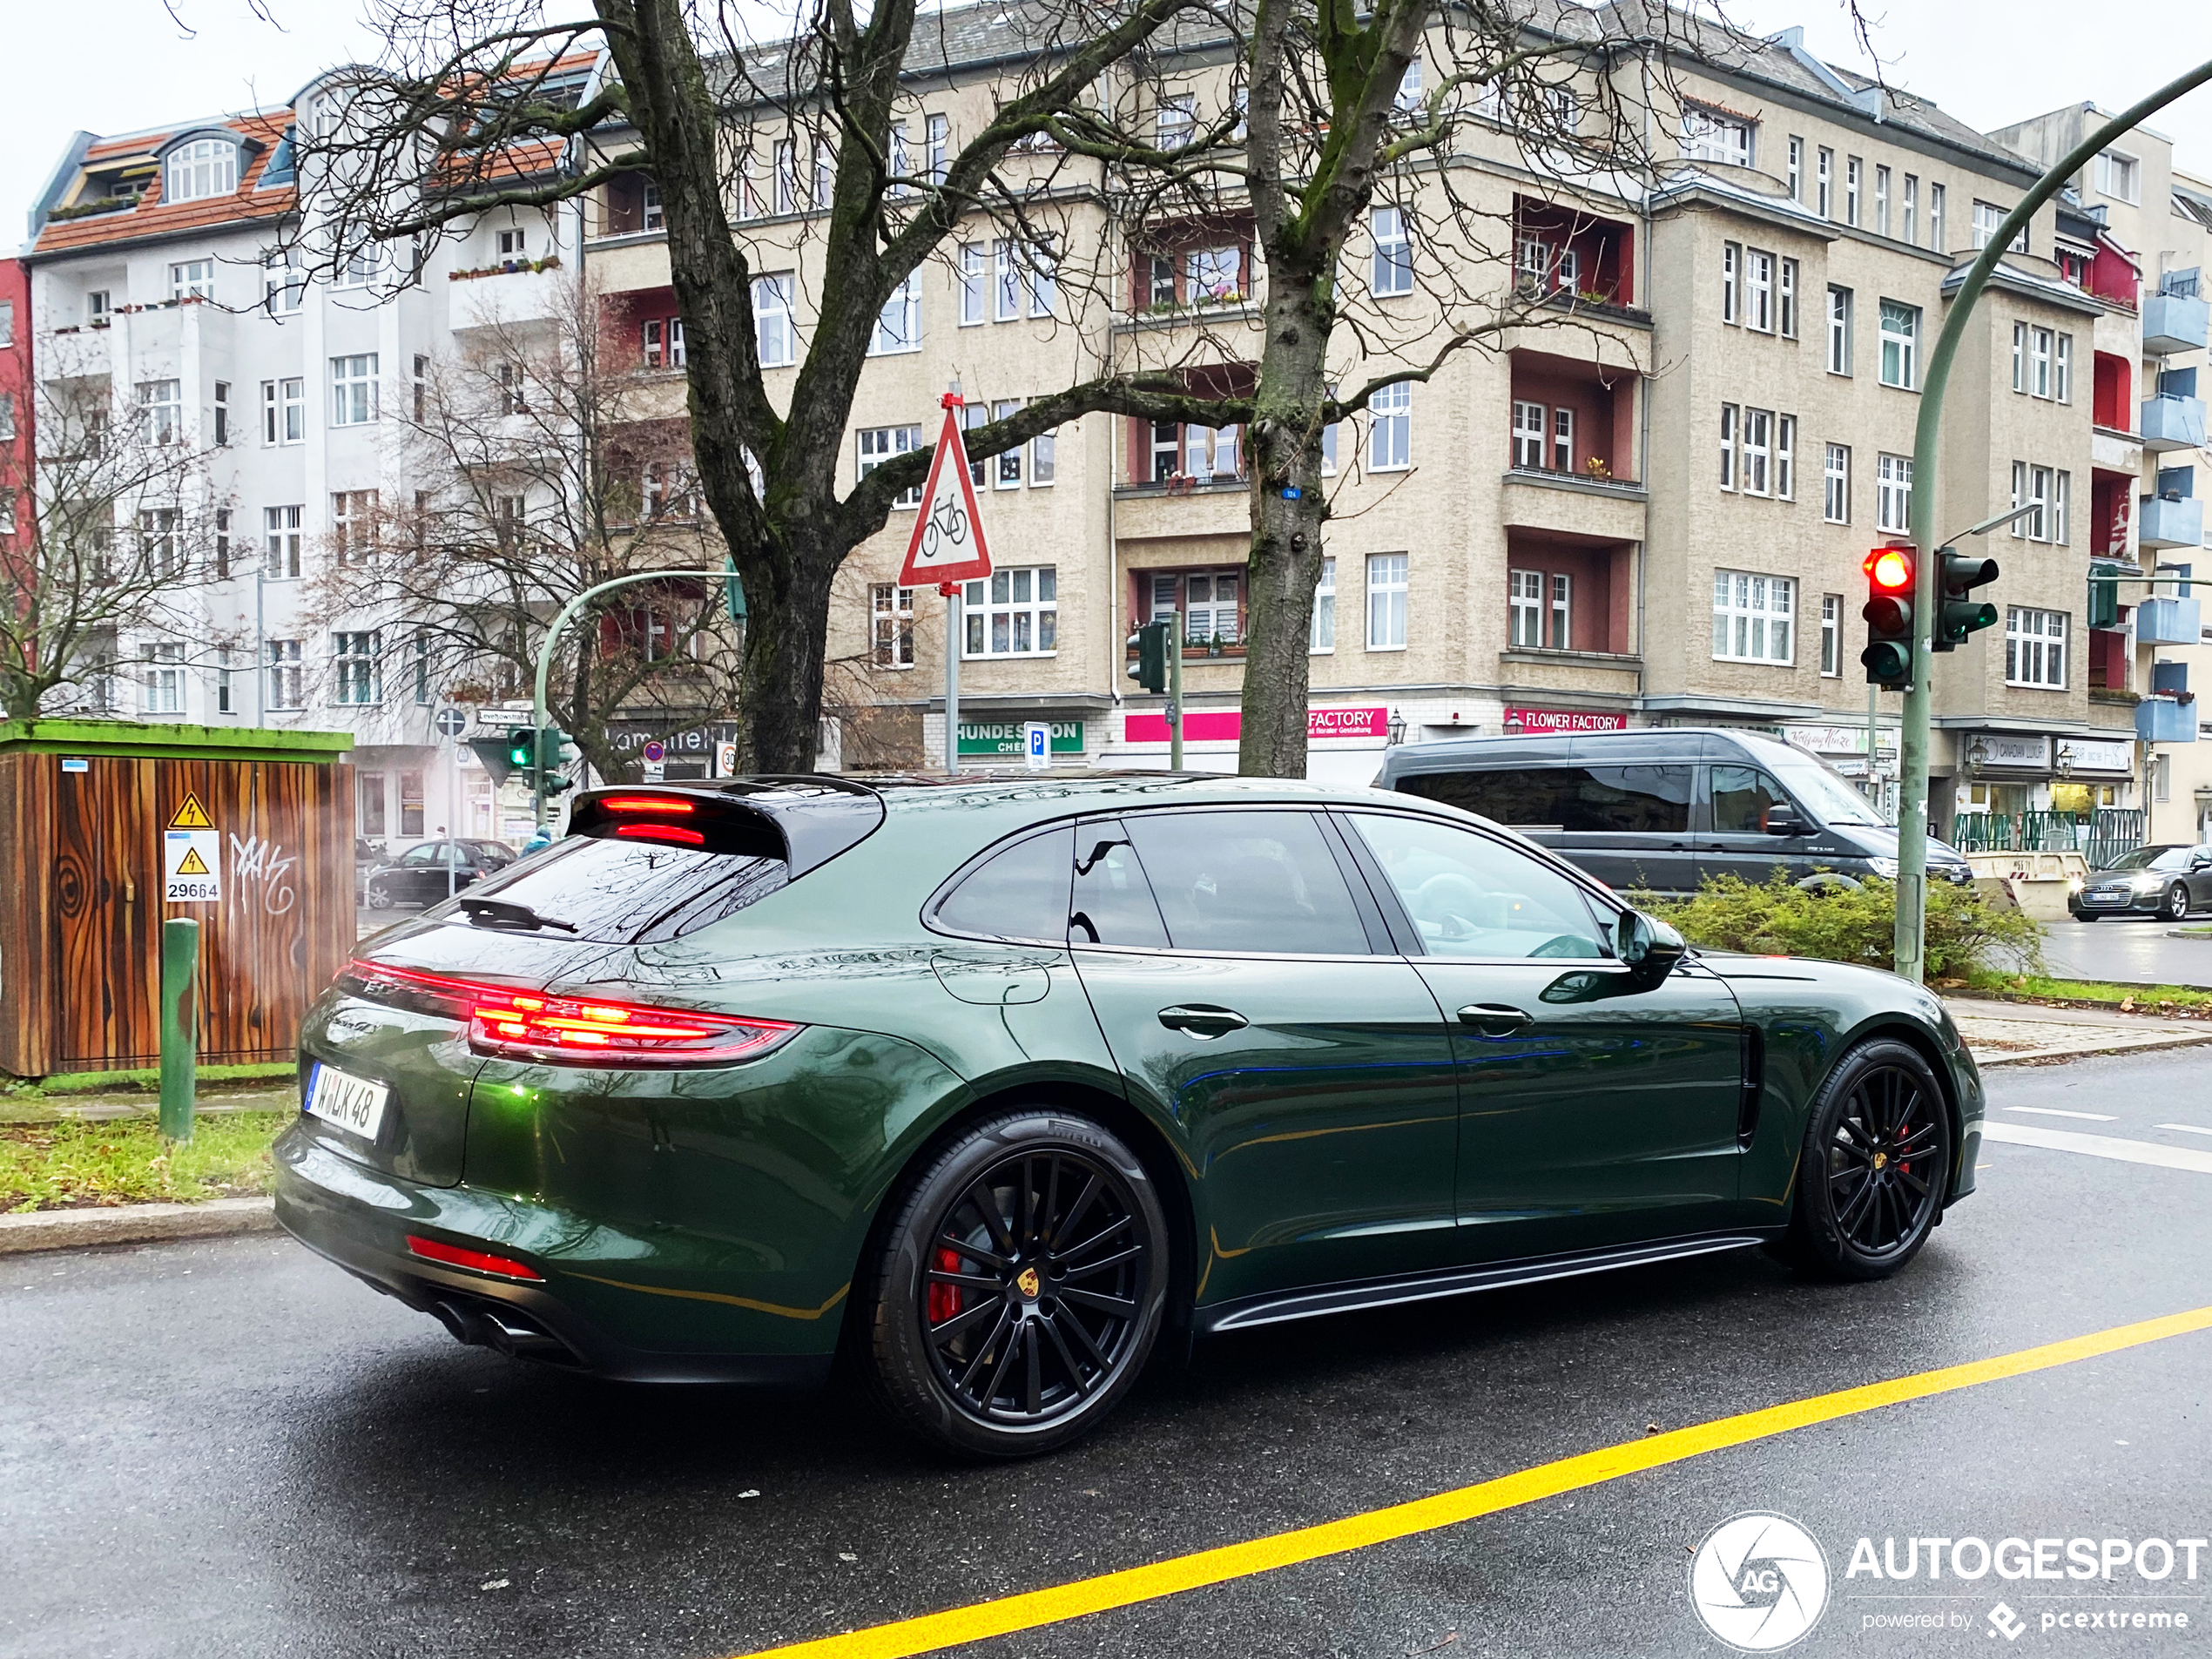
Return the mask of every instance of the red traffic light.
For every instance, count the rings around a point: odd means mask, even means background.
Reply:
[[[1884,547],[1870,552],[1862,566],[1873,589],[1885,593],[1908,594],[1913,587],[1913,548]]]

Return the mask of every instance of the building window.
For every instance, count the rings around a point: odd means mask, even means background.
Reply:
[[[752,286],[759,361],[765,366],[788,366],[795,362],[795,330],[792,315],[792,273],[781,272],[755,278]]]
[[[968,243],[961,247],[959,325],[965,327],[986,322],[986,294],[989,281],[989,250],[981,243]],[[1170,304],[1172,300],[1171,281]]]
[[[1738,485],[1737,467],[1739,424],[1739,405],[1723,402],[1721,406],[1721,455],[1720,489],[1732,491]]]
[[[2006,677],[2007,685],[2063,691],[2067,685],[2067,617],[2066,613],[2020,607],[2009,607],[2006,618]]]
[[[2070,543],[2069,522],[2070,473],[2062,469],[2054,472],[2049,498],[2051,516],[2052,539],[2055,544],[2067,545]]]
[[[2161,752],[2151,757],[2150,767],[2151,774],[2152,797],[2155,803],[2168,803],[2171,799],[2171,769],[2172,755]]]
[[[304,442],[306,401],[302,378],[286,378],[262,381],[263,441],[266,445],[293,444]]]
[[[1374,471],[1404,470],[1410,467],[1411,382],[1400,381],[1375,391],[1369,401],[1372,421],[1369,468]]]
[[[2004,216],[2004,210],[1996,205],[1976,199],[1973,205],[1973,226],[1972,246],[1978,251],[1985,247],[1995,234]]]
[[[137,389],[144,441],[159,446],[180,442],[184,435],[180,381],[173,380],[138,382]]]
[[[1712,655],[1714,659],[1787,664],[1792,661],[1791,629],[1796,583],[1791,578],[1722,570],[1715,574]]]
[[[1932,181],[1928,188],[1930,248],[1939,253],[1946,252],[1945,220],[1946,192],[1945,185]]]
[[[1917,339],[1921,312],[1919,307],[1884,298],[1879,303],[1879,379],[1883,385],[1910,389],[1917,383]]]
[[[335,289],[358,289],[368,287],[375,273],[381,258],[381,251],[373,245],[365,244],[347,255],[334,274],[332,285]]]
[[[1683,155],[1688,159],[1749,167],[1752,162],[1752,124],[1708,110],[1691,107],[1683,109],[1682,119]]]
[[[2054,330],[2038,327],[2030,331],[2027,389],[2033,397],[2048,400],[2053,396],[2053,382]]]
[[[2071,403],[2071,334],[2064,333],[2055,334],[2054,362],[2053,399],[2060,404]]]
[[[2095,166],[2095,188],[2099,193],[2128,204],[2137,204],[2140,199],[2140,163],[2137,158],[2120,152],[2107,151],[2097,156]]]
[[[331,544],[335,562],[343,566],[364,562],[374,544],[379,493],[374,489],[333,492]]]
[[[698,507],[696,477],[688,462],[669,459],[649,461],[644,469],[640,502],[648,520],[671,519],[687,520],[698,517]],[[503,497],[502,516],[509,523],[519,526],[523,516],[522,496]]]
[[[264,576],[270,580],[292,579],[300,577],[303,506],[294,505],[264,509],[265,543]]]
[[[1739,292],[1739,275],[1742,251],[1740,245],[1731,241],[1722,244],[1721,320],[1725,324],[1734,325],[1740,320]]]
[[[1842,595],[1823,595],[1821,617],[1820,657],[1820,674],[1826,678],[1840,678]]]
[[[1335,626],[1335,583],[1336,562],[1333,556],[1325,556],[1316,590],[1310,635],[1310,654],[1333,653]]]
[[[918,425],[859,430],[856,479],[863,479],[881,464],[897,455],[907,454],[921,447],[921,427]],[[921,486],[918,483],[894,498],[893,506],[914,509],[921,505]]]
[[[1778,288],[1778,332],[1784,338],[1796,339],[1798,334],[1797,305],[1799,270],[1799,260],[1785,258],[1780,261]]]
[[[1537,649],[1543,644],[1544,573],[1537,570],[1509,570],[1509,640],[1514,649]]]
[[[1851,472],[1851,450],[1847,446],[1830,443],[1825,445],[1824,468],[1824,520],[1833,524],[1850,523]]]
[[[272,315],[295,314],[303,305],[306,278],[300,253],[293,250],[271,254],[265,262],[265,304]]]
[[[1773,465],[1774,470],[1774,494],[1777,500],[1794,501],[1794,451],[1797,421],[1793,415],[1779,415],[1776,418]]]
[[[927,176],[931,184],[942,185],[946,180],[948,172],[949,118],[943,115],[930,115],[926,118],[927,159]]]
[[[381,771],[363,769],[356,774],[356,796],[358,806],[359,833],[366,839],[378,839],[387,835],[387,774]]]
[[[1874,230],[1876,234],[1886,238],[1891,234],[1892,170],[1889,166],[1878,165],[1875,169],[1874,198]]]
[[[681,317],[671,316],[644,320],[641,324],[641,349],[644,367],[648,369],[680,369],[685,366],[685,349],[683,323]]]
[[[1575,471],[1574,450],[1575,410],[1566,407],[1555,407],[1553,411],[1552,448],[1551,465],[1554,470],[1569,474]]]
[[[1541,469],[1544,464],[1548,406],[1536,402],[1517,400],[1512,405],[1512,450],[1514,468],[1523,469]]]
[[[905,668],[914,666],[914,589],[890,583],[880,583],[870,586],[873,660],[878,667]]]
[[[214,530],[213,543],[214,574],[218,580],[228,579],[233,573],[232,511],[227,509],[218,509],[213,515]]]
[[[1742,412],[1742,433],[1740,473],[1741,489],[1745,495],[1767,496],[1771,489],[1770,473],[1773,419],[1772,412],[1747,407]]]
[[[966,631],[963,655],[971,658],[1045,654],[1056,649],[1056,566],[999,569],[989,578],[966,583],[963,618]]]
[[[1901,184],[1899,239],[1910,245],[1917,245],[1917,222],[1919,181],[1917,175],[1903,174]]]
[[[1822,219],[1832,219],[1832,182],[1834,153],[1831,148],[1823,146],[1817,149],[1816,179],[1816,212]]]
[[[337,356],[331,360],[333,396],[332,425],[339,427],[374,423],[378,420],[377,353]]]
[[[1366,647],[1371,651],[1403,649],[1406,644],[1407,555],[1401,553],[1369,555],[1366,563],[1367,617]]]
[[[216,381],[213,384],[213,442],[218,447],[227,447],[231,442],[229,395],[230,381]]]
[[[1029,445],[1031,463],[1030,482],[1032,489],[1050,487],[1056,481],[1056,428],[1041,433],[1032,439]]]
[[[1393,108],[1400,113],[1409,115],[1418,112],[1421,106],[1423,75],[1421,60],[1417,56],[1408,63],[1401,77],[1393,101]]]
[[[238,181],[238,148],[233,143],[212,138],[196,140],[172,150],[165,158],[162,200],[165,205],[186,202],[235,192]]]
[[[427,354],[416,354],[412,361],[411,393],[412,419],[418,426],[426,421],[430,359]]]
[[[1827,291],[1827,371],[1834,374],[1849,375],[1852,374],[1852,294],[1850,289],[1831,286]]]
[[[1001,489],[1018,489],[1022,484],[1023,446],[1018,444],[998,453],[995,469],[995,487]],[[995,422],[1009,420],[1020,412],[1022,401],[1017,400],[1000,400],[992,406],[992,418]],[[1230,453],[1234,454],[1233,442]]]
[[[267,707],[271,710],[298,710],[305,707],[303,668],[301,658],[301,642],[296,639],[269,639],[265,642]]]
[[[1804,140],[1801,136],[1792,135],[1788,138],[1786,179],[1790,197],[1793,201],[1803,202],[1802,176]]]
[[[496,233],[496,246],[497,254],[502,258],[523,256],[526,253],[527,232],[520,227],[498,229]]]
[[[1744,259],[1745,290],[1745,323],[1752,331],[1773,333],[1774,255],[1755,249],[1747,249]]]
[[[399,772],[399,835],[403,838],[422,836],[425,832],[424,774],[419,770],[403,770]]]
[[[665,227],[664,205],[660,188],[656,181],[647,180],[642,184],[641,200],[641,228],[644,233],[662,232]]]
[[[2016,393],[2025,393],[2027,388],[2027,349],[2028,325],[2015,320],[2012,329],[2012,388]]]
[[[141,564],[147,571],[166,577],[182,574],[182,546],[179,535],[180,510],[175,508],[141,509],[138,515],[139,550]]]
[[[233,651],[230,646],[218,647],[214,691],[216,713],[226,715],[238,713],[234,702],[233,674]]]
[[[921,351],[922,344],[918,274],[910,273],[887,300],[875,321],[868,349],[869,355],[897,354]]]
[[[1863,163],[1860,158],[1851,157],[1846,159],[1844,195],[1845,221],[1848,226],[1856,227],[1860,225],[1860,204]]]
[[[1570,622],[1572,577],[1565,573],[1552,573],[1550,580],[1551,595],[1550,613],[1550,649],[1561,651],[1572,650]]]
[[[142,648],[143,671],[142,711],[148,715],[172,715],[184,712],[184,646],[179,642],[146,643]]]
[[[1406,228],[1403,210],[1396,206],[1378,206],[1372,211],[1370,219],[1373,253],[1371,290],[1379,296],[1407,294],[1413,291],[1413,266],[1410,243]]]
[[[1229,570],[1157,574],[1150,578],[1150,620],[1163,620],[1173,613],[1180,617],[1182,638],[1185,644],[1237,644],[1242,637],[1240,600],[1244,571],[1239,567]]]
[[[1877,528],[1883,531],[1908,532],[1909,525],[1912,462],[1908,456],[1884,453],[1878,455],[1878,504]]]
[[[334,658],[335,674],[335,700],[339,705],[368,705],[381,704],[381,691],[378,633],[373,631],[338,632],[334,637]]]
[[[772,152],[772,166],[773,212],[778,215],[792,214],[796,209],[798,194],[797,163],[793,142],[787,139],[774,142]]]

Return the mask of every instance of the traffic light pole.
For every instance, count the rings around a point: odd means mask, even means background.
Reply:
[[[648,581],[664,581],[672,577],[707,576],[727,581],[729,573],[726,566],[708,570],[658,570],[625,575],[600,583],[572,598],[556,613],[540,645],[535,675],[531,773],[536,825],[542,829],[547,819],[547,798],[544,789],[544,736],[549,725],[547,700],[550,668],[556,642],[576,615],[597,597],[624,585]]]
[[[2102,125],[2043,174],[1991,234],[1958,288],[1926,365],[1917,421],[1911,501],[1912,536],[1916,545],[1912,678],[1905,694],[1901,734],[1897,906],[1893,941],[1895,970],[1917,983],[1924,977],[1932,648],[1932,631],[1940,612],[1940,540],[1937,532],[1938,466],[1943,401],[1952,364],[1978,300],[2003,255],[2040,206],[2114,140],[2169,103],[2212,78],[2212,61],[2175,80]]]
[[[1184,769],[1184,747],[1183,693],[1183,635],[1182,613],[1178,610],[1166,612],[1169,627],[1169,640],[1166,661],[1168,672],[1167,710],[1170,745],[1170,770],[1178,773]]]

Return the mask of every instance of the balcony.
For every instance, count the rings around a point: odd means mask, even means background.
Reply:
[[[450,326],[455,332],[474,328],[492,328],[552,320],[558,312],[564,289],[556,273],[561,265],[556,256],[540,261],[508,260],[502,267],[451,273]]]
[[[2145,743],[2180,744],[2193,743],[2197,740],[2198,720],[2194,701],[2174,697],[2146,697],[2135,708],[2135,728],[2138,738]]]
[[[2139,543],[2144,549],[2197,548],[2202,546],[2203,517],[2202,502],[2194,497],[2141,496]]]
[[[2141,402],[2140,434],[2143,448],[2153,452],[2202,447],[2206,441],[2206,404],[2202,398],[2162,393]]]
[[[2205,348],[2211,330],[2207,327],[2212,308],[2204,299],[2196,296],[2161,293],[2147,298],[2142,309],[2142,351],[2147,356],[2168,354]]]
[[[2201,601],[2195,597],[2155,597],[2144,599],[2134,609],[2135,637],[2138,644],[2162,645],[2195,645],[2201,643]]]

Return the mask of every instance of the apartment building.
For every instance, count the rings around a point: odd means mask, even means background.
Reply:
[[[29,269],[20,259],[0,259],[0,478],[20,480],[31,476],[36,421],[36,401],[31,366],[30,286]],[[12,557],[17,537],[27,536],[35,525],[34,505],[24,492],[17,490],[0,499],[0,561]]]
[[[1866,551],[1904,533],[1924,362],[1964,267],[2040,170],[2006,143],[1814,58],[1794,30],[1750,47],[1716,41],[1713,63],[1677,63],[1653,122],[1672,152],[1635,190],[1526,152],[1507,123],[1478,119],[1435,168],[1377,206],[1346,257],[1347,279],[1413,355],[1442,315],[1406,204],[1438,191],[1513,229],[1511,258],[1457,277],[1541,300],[1489,353],[1466,353],[1427,383],[1393,388],[1332,437],[1334,518],[1312,642],[1310,772],[1343,782],[1370,778],[1384,745],[1512,729],[1580,731],[1660,723],[1732,724],[1780,733],[1864,775],[1870,707],[1858,657]],[[2155,672],[2139,596],[2116,618],[2089,608],[2089,559],[2137,557],[2137,520],[2169,518],[2128,394],[2141,355],[2135,255],[2091,209],[2047,206],[2002,263],[1952,374],[1939,480],[1942,523],[1961,529],[2015,504],[2040,509],[1990,541],[2005,623],[1940,662],[1933,811],[2047,807],[2066,791],[2116,807],[2138,801],[2137,706]],[[1243,665],[1248,507],[1237,433],[1095,415],[976,469],[999,573],[966,593],[960,747],[965,765],[1002,765],[1026,720],[1051,721],[1056,757],[1099,764],[1163,765],[1168,737],[1158,699],[1131,692],[1124,641],[1132,625],[1172,609],[1183,620],[1190,765],[1233,766]],[[1041,284],[982,229],[924,268],[885,314],[843,462],[852,477],[934,435],[940,394],[956,385],[977,420],[1073,379],[1084,363],[1190,362],[1202,339],[1225,386],[1258,355],[1257,270],[1249,221],[1231,212],[1144,227],[1116,244],[1103,282]],[[874,761],[921,764],[942,753],[944,603],[894,581],[912,519],[900,513],[847,563],[833,620],[833,702]],[[762,193],[739,205],[754,244],[765,363],[794,363],[821,286],[803,138],[758,135]],[[1004,10],[948,10],[916,44],[905,143],[934,157],[988,117],[1006,26]],[[650,362],[670,311],[663,241],[640,178],[611,187],[594,206],[584,247],[627,348]],[[1226,54],[1196,44],[1176,57],[1157,113],[1163,138],[1220,112],[1228,97]],[[1648,80],[1620,59],[1584,64],[1568,99],[1641,98]],[[1072,195],[1062,209],[1071,253],[1108,239],[1105,213]],[[1898,698],[1878,699],[1877,772],[1892,760]],[[1346,383],[1377,369],[1340,335]],[[1409,83],[1445,68],[1442,37]]]
[[[41,395],[145,422],[161,439],[202,455],[213,583],[190,592],[185,618],[154,635],[114,639],[109,672],[91,681],[81,707],[138,719],[344,730],[354,734],[360,833],[394,850],[440,832],[493,836],[506,828],[490,780],[466,747],[433,728],[448,689],[422,641],[325,613],[313,590],[316,572],[427,482],[408,477],[394,421],[420,399],[433,363],[462,349],[475,331],[551,316],[559,280],[579,262],[578,214],[502,212],[426,250],[420,285],[393,295],[371,248],[331,280],[309,280],[297,253],[271,252],[300,240],[293,124],[311,118],[320,88],[312,83],[285,109],[179,123],[113,137],[76,134],[30,216],[29,327]]]

